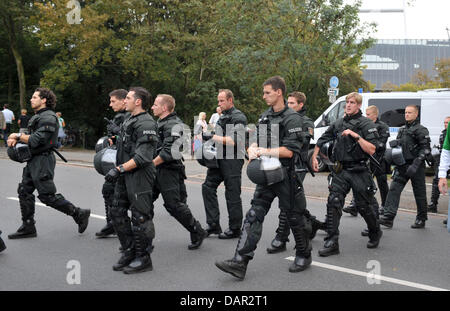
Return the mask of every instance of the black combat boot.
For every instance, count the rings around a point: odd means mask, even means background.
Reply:
[[[95,233],[95,235],[99,238],[105,238],[110,236],[115,235],[115,231],[112,224],[111,223],[107,223],[100,231]]]
[[[353,216],[357,216],[358,213],[357,210],[356,206],[355,201],[356,200],[352,199],[351,203],[347,206],[342,209],[343,211],[352,215]]]
[[[312,259],[311,252],[312,248],[310,239],[309,238],[311,235],[311,226],[310,222],[306,220],[303,227],[298,224],[292,224],[291,226],[296,244],[296,256],[293,262],[289,268],[289,272],[293,273],[302,271],[306,269],[311,265]]]
[[[267,253],[272,254],[282,252],[286,250],[286,242],[290,241],[288,240],[290,239],[284,239],[281,237],[277,235],[272,241],[270,247],[267,248]]]
[[[433,202],[429,204],[428,207],[427,211],[431,213],[435,213],[439,212],[437,210],[437,204],[434,202]]]
[[[106,224],[100,231],[95,233],[95,235],[99,238],[104,238],[113,235],[115,235],[115,231],[110,218],[109,214],[110,206],[105,206],[106,218]]]
[[[15,233],[8,235],[8,238],[11,239],[32,238],[37,236],[36,228],[35,227],[35,222],[33,218],[29,219],[23,220],[23,223]]]
[[[80,234],[84,232],[86,229],[88,225],[90,214],[90,209],[86,209],[76,208],[76,210],[74,214],[72,216],[75,221],[78,225],[78,231]]]
[[[323,248],[318,251],[319,256],[324,257],[330,256],[331,255],[335,255],[340,253],[339,247],[338,238],[334,237],[332,238],[326,238],[326,240]]]
[[[228,228],[225,232],[219,234],[218,238],[221,239],[229,239],[238,238],[240,236],[241,230],[239,229],[232,229]]]
[[[379,222],[382,225],[388,228],[392,228],[393,227],[394,219],[394,218],[383,215],[380,219]]]
[[[426,222],[425,220],[417,219],[416,219],[414,224],[411,225],[411,228],[418,229],[424,228],[425,226],[425,222]]]
[[[151,248],[151,244],[152,240],[149,240],[143,231],[145,228],[137,227],[133,227],[133,233],[134,241],[135,245],[136,255],[135,259],[127,266],[122,269],[125,274],[133,274],[148,271],[152,271],[153,269],[152,262],[149,251]]]
[[[377,248],[379,244],[379,242],[381,238],[383,233],[382,230],[378,230],[378,232],[374,234],[373,235],[369,233],[369,241],[367,244],[367,248]]]
[[[121,271],[127,266],[135,259],[136,255],[134,247],[129,247],[131,248],[126,249],[123,251],[121,256],[117,263],[113,265],[113,270],[116,271]]]
[[[312,256],[310,255],[307,257],[305,257],[301,255],[297,255],[295,258],[293,263],[292,264],[289,268],[289,272],[293,272],[292,273],[304,271],[306,269],[311,265],[312,261]]]
[[[207,236],[214,234],[218,234],[222,233],[222,229],[221,229],[220,225],[212,224],[214,225],[208,225],[207,229],[206,227]]]
[[[0,237],[0,252],[4,251],[6,248],[6,246],[2,238]],[[0,236],[1,234],[2,233],[0,230]]]
[[[198,249],[201,245],[205,237],[207,237],[208,233],[202,228],[200,223],[197,221],[195,221],[193,228],[190,234],[191,238],[191,243],[188,247],[189,250],[193,250]]]
[[[236,253],[234,257],[230,260],[218,261],[215,264],[219,269],[234,276],[235,277],[241,279],[242,281],[245,277],[246,272],[248,264],[250,258],[246,256],[240,256],[240,255]]]

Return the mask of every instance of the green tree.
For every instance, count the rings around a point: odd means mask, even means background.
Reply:
[[[21,40],[25,33],[30,30],[28,22],[33,10],[33,1],[19,0],[12,1],[2,0],[0,2],[0,23],[4,29],[12,56],[16,64],[17,73],[20,95],[19,97],[20,107],[25,109],[26,105],[26,81],[24,65],[22,56],[22,52],[19,46]],[[11,85],[8,94],[8,101],[11,100],[12,92]]]
[[[368,32],[374,29],[374,25],[360,25],[358,15],[359,2],[355,5],[344,5],[342,0],[327,1],[323,0],[314,1],[302,0],[255,1],[234,0],[222,2],[223,7],[222,12],[226,12],[225,18],[221,20],[221,35],[229,42],[226,61],[233,70],[230,76],[239,77],[242,92],[253,106],[262,107],[253,100],[255,93],[260,94],[261,84],[268,76],[278,74],[285,77],[289,90],[301,90],[307,94],[309,110],[314,117],[327,106],[327,90],[329,78],[334,75],[339,76],[341,82],[340,87],[341,94],[363,87],[368,90],[369,85],[362,78],[362,71],[359,64],[364,51],[374,42],[370,39],[357,39],[368,38]]]

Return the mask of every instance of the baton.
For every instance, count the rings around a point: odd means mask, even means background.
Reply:
[[[68,161],[66,159],[59,151],[54,148],[52,148],[52,152],[53,150],[63,161],[67,163]]]

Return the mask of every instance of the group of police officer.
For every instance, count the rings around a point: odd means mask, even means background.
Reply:
[[[153,102],[151,94],[143,87],[115,90],[110,93],[110,105],[116,114],[107,126],[108,136],[97,149],[94,166],[106,178],[102,190],[106,212],[106,226],[95,234],[101,238],[116,234],[120,242],[121,256],[112,269],[129,274],[152,270],[151,255],[155,233],[153,218],[153,205],[160,193],[164,201],[164,207],[190,234],[191,244],[187,247],[192,250],[199,248],[206,237],[215,234],[221,239],[239,238],[234,255],[231,259],[215,262],[218,268],[242,280],[261,236],[263,222],[276,196],[279,200],[279,226],[267,252],[274,253],[284,251],[291,230],[295,241],[296,257],[288,271],[293,272],[304,271],[311,263],[311,241],[319,229],[326,231],[325,245],[318,252],[321,257],[339,254],[339,223],[346,195],[353,189],[354,201],[353,207],[367,222],[368,248],[377,248],[382,235],[380,224],[391,228],[398,208],[399,197],[407,181],[411,178],[418,208],[417,218],[412,228],[423,228],[427,219],[424,165],[430,154],[428,130],[418,123],[418,107],[408,106],[405,111],[406,125],[400,129],[397,139],[391,146],[390,162],[384,154],[389,133],[387,125],[378,120],[378,112],[375,106],[369,107],[364,118],[361,111],[362,97],[357,93],[349,93],[346,98],[345,115],[332,124],[318,140],[309,164],[308,157],[309,140],[314,136],[314,124],[306,117],[305,96],[299,92],[291,92],[286,103],[286,84],[282,77],[274,76],[263,83],[263,98],[269,107],[261,116],[254,131],[248,129],[246,116],[234,106],[233,93],[227,89],[218,90],[218,104],[223,112],[213,132],[203,133],[203,145],[196,154],[200,164],[208,168],[202,192],[208,228],[203,229],[188,207],[185,180],[185,169],[180,151],[184,128],[175,111],[175,100],[171,95],[159,94]],[[90,211],[78,208],[57,193],[53,180],[55,164],[54,147],[59,126],[54,112],[56,97],[49,89],[38,88],[30,101],[36,114],[30,121],[30,135],[11,133],[8,143],[10,157],[27,163],[18,190],[23,224],[10,238],[36,237],[33,190],[37,189],[42,202],[73,217],[81,234],[87,228]],[[308,212],[303,183],[307,171],[318,171],[318,153],[335,163],[329,178],[329,192],[325,222],[321,222]],[[256,186],[250,208],[243,218],[241,194],[241,175],[245,157],[249,160],[246,173]],[[227,230],[221,231],[217,187],[224,182],[229,221]],[[372,176],[376,176],[382,196],[381,220],[375,195],[377,189]],[[395,165],[392,184],[388,192],[386,175],[391,165]],[[102,159],[111,150],[115,151],[111,167],[105,166]],[[154,120],[147,111],[151,109],[158,121]],[[29,151],[22,152],[21,145],[26,145]],[[210,151],[214,157],[205,156]]]

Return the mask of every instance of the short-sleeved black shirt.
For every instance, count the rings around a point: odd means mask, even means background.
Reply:
[[[28,128],[28,123],[30,119],[31,118],[27,115],[22,115],[19,117],[20,123],[20,128]]]

